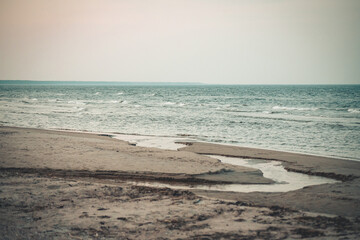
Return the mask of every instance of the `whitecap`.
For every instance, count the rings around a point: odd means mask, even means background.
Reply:
[[[82,101],[68,101],[68,104],[75,104],[80,105],[84,105],[86,104]]]
[[[79,107],[73,107],[74,110],[75,108],[75,112],[80,112],[84,110],[85,110],[85,108]]]
[[[177,103],[171,102],[166,102],[162,105],[175,105]]]
[[[274,110],[278,110],[291,111],[315,111],[319,109],[314,107],[309,108],[303,107],[289,107],[279,106],[275,106],[271,108]]]
[[[360,113],[360,110],[358,109],[351,109],[351,108],[347,110],[348,112],[353,113]]]
[[[125,93],[121,92],[118,92],[117,95],[123,95]]]

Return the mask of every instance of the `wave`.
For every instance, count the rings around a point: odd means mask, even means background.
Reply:
[[[60,102],[62,101],[58,99],[48,99],[47,102],[51,103]]]
[[[163,103],[163,105],[175,105],[177,103],[171,102],[167,102]]]
[[[308,108],[298,107],[289,107],[279,106],[275,106],[271,108],[274,110],[278,110],[291,111],[315,111],[319,109],[315,107]]]
[[[347,127],[352,126],[357,123],[358,120],[355,118],[348,119],[342,118],[335,118],[320,116],[311,116],[303,115],[303,116],[287,114],[286,112],[284,113],[278,113],[250,112],[243,112],[238,115],[237,114],[237,118],[241,118],[256,119],[260,120],[258,124],[263,124],[262,120],[285,121],[291,122],[308,123],[312,123],[314,124],[319,123],[323,124],[330,125],[342,124]]]
[[[19,102],[27,104],[31,104],[38,101],[38,99],[36,98],[30,98],[32,99],[28,98],[19,99],[22,100]]]
[[[249,109],[247,110],[231,109],[224,109],[220,107],[218,107],[215,109],[221,112],[238,113],[244,113],[255,114],[259,113],[268,114],[276,114],[277,112],[270,111],[264,110],[253,110]],[[285,114],[287,113],[282,113]]]
[[[82,101],[68,101],[68,104],[75,104],[80,105],[84,105],[87,104]]]
[[[360,113],[360,109],[351,109],[351,108],[347,110],[348,112],[353,113]]]
[[[246,110],[230,109],[225,109],[221,107],[216,107],[216,110],[223,112],[227,112],[238,113],[250,113],[255,112],[257,111]]]
[[[182,103],[170,102],[164,102],[166,103],[161,103],[161,106],[176,106],[183,107],[187,105],[186,103]]]
[[[75,113],[83,111],[85,108],[81,109],[77,109],[71,110],[72,109],[65,110],[67,109],[61,110],[53,110],[50,112],[54,113],[58,113],[56,114],[61,113],[67,114],[70,113]]]

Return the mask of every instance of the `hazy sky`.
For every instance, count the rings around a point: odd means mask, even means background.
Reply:
[[[270,84],[353,83],[360,84],[360,0],[152,0],[0,0],[0,79],[107,81],[132,81],[191,82],[245,84]]]

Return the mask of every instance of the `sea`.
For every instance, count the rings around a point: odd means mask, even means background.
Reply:
[[[138,136],[166,137],[241,146],[302,153],[360,161],[360,85],[249,85],[163,84],[93,84],[89,83],[37,84],[22,83],[18,84],[1,83],[0,88],[0,125],[49,129],[84,131],[123,134]]]

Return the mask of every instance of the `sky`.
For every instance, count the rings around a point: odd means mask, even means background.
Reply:
[[[360,0],[354,0],[105,0],[0,0],[0,80],[53,80],[86,81],[169,82],[197,82],[217,84],[360,84]]]

